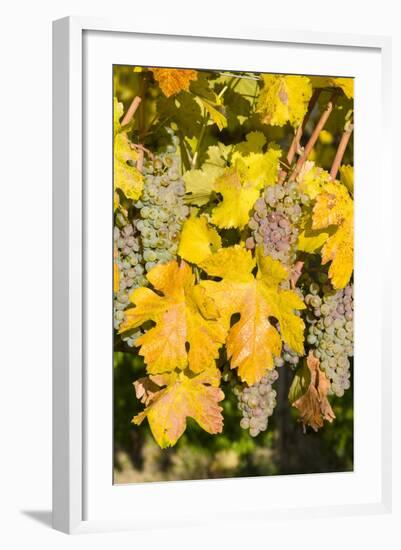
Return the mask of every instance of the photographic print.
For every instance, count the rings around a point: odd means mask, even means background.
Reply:
[[[113,252],[109,254],[113,277],[114,364],[113,368],[114,484],[353,471],[353,258],[354,252],[353,79],[340,77],[114,65],[112,77],[113,143],[113,192],[109,201],[113,214]]]

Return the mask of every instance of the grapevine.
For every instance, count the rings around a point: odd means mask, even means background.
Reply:
[[[299,422],[304,432],[325,430],[336,422],[336,403],[352,390],[354,313],[353,251],[353,79],[126,66],[114,68],[114,349],[129,355],[136,372],[132,397],[132,425],[137,434],[144,434],[146,424],[160,449],[173,446],[197,428],[214,438],[223,438],[225,422],[237,422],[242,437],[263,441],[280,426],[280,416],[287,406],[286,421]],[[217,469],[236,463],[231,455],[220,454]]]

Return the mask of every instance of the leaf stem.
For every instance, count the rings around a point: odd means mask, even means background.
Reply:
[[[304,262],[302,261],[297,261],[293,267],[291,271],[290,281],[292,290],[293,289],[295,289],[297,283],[302,273],[303,265],[304,267]]]

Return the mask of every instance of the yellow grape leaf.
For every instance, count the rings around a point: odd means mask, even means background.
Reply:
[[[136,340],[140,348],[139,354],[144,357],[148,373],[153,374],[168,372],[176,368],[183,369],[188,367],[194,372],[198,373],[213,365],[219,349],[224,342],[227,330],[212,299],[208,297],[203,287],[194,284],[195,278],[189,265],[182,261],[180,265],[175,260],[166,264],[156,266],[147,274],[147,278],[157,292],[145,287],[135,289],[129,298],[135,307],[126,309],[124,319],[120,326],[121,333],[138,327],[150,319],[156,325]]]
[[[230,168],[221,176],[215,181],[214,190],[222,195],[223,199],[218,206],[214,208],[211,219],[214,224],[222,228],[230,228],[235,227],[242,228],[248,223],[249,217],[249,213],[259,196],[259,189],[250,184],[241,181],[240,176],[235,168]]]
[[[322,263],[324,264],[330,261],[329,276],[335,289],[344,288],[350,280],[353,270],[353,254],[354,248],[353,225],[353,201],[349,195],[347,188],[338,181],[327,183],[321,193],[317,196],[315,205],[313,209],[312,224],[312,229],[320,229],[329,228],[329,226],[335,226],[335,231],[326,241],[321,251]]]
[[[325,231],[314,230],[309,228],[304,228],[299,234],[298,239],[298,243],[297,247],[299,251],[307,252],[308,253],[313,254],[320,250],[326,241],[329,236],[329,233]]]
[[[246,182],[256,188],[260,189],[276,183],[277,181],[279,166],[279,160],[281,156],[281,150],[278,148],[270,148],[265,154],[252,152],[246,155],[243,155],[238,152],[233,153],[231,161],[232,166],[236,169],[239,174],[242,181]]]
[[[313,161],[308,160],[303,165],[297,177],[298,188],[300,192],[308,195],[311,199],[315,199],[317,195],[321,192],[324,187],[331,179],[329,173],[316,165]]]
[[[298,189],[301,193],[306,194],[309,198],[314,200],[324,188],[327,183],[331,181],[329,173],[316,165],[313,161],[308,160],[303,165],[297,177]],[[312,225],[311,212],[309,208],[305,208],[306,219],[299,234],[298,241],[298,250],[313,254],[321,248],[331,233],[327,230],[322,230],[312,229]]]
[[[117,192],[115,190],[114,192],[114,197],[113,201],[114,209],[115,210],[119,207],[120,203],[120,198]]]
[[[340,180],[342,184],[346,186],[352,196],[353,196],[354,190],[354,167],[350,165],[342,165],[340,168]]]
[[[197,375],[190,377],[183,373],[172,373],[150,377],[153,386],[149,392],[149,383],[145,386],[143,382],[136,388],[138,397],[143,401],[144,395],[147,408],[133,418],[133,423],[140,425],[145,418],[147,418],[153,435],[156,441],[161,448],[173,446],[185,431],[187,418],[191,417],[207,432],[211,434],[222,433],[223,425],[222,407],[218,403],[224,399],[224,394],[219,387],[220,379],[220,372],[214,367],[204,371]],[[159,391],[154,390],[159,386]]]
[[[227,354],[232,369],[237,368],[239,377],[249,385],[256,383],[274,366],[274,357],[281,354],[282,339],[297,353],[304,354],[303,342],[304,322],[293,311],[305,308],[304,303],[294,291],[280,289],[279,285],[288,278],[287,270],[277,261],[265,256],[258,249],[255,261],[250,252],[237,245],[232,247],[221,249],[200,264],[201,268],[211,276],[222,278],[220,282],[202,281],[201,285],[206,289],[207,295],[212,297],[225,322],[229,324],[232,314],[240,313],[240,319],[230,328],[226,342]],[[271,321],[271,316],[278,320],[280,327],[280,333]],[[258,269],[255,277],[252,272],[257,265]]]
[[[340,88],[348,99],[352,99],[354,95],[354,78],[342,78],[320,77],[316,77],[312,76],[311,79],[313,87],[320,88],[335,87]]]
[[[114,189],[121,189],[128,199],[136,200],[141,196],[143,185],[143,177],[136,167],[129,164],[135,162],[138,157],[137,152],[132,148],[126,132],[121,130],[121,126],[119,120],[121,118],[123,106],[114,97]],[[118,207],[119,202],[115,194],[114,199],[114,208]]]
[[[210,164],[205,163],[201,169],[193,169],[186,172],[183,177],[186,189],[186,200],[192,204],[199,206],[205,205],[209,201],[214,185],[215,180],[224,172],[224,168]]]
[[[120,287],[120,278],[119,269],[117,264],[114,260],[113,267],[113,288],[114,292],[118,292]]]
[[[197,71],[192,70],[180,69],[151,68],[151,70],[162,91],[166,97],[172,96],[183,90],[188,91],[191,80],[197,80]]]
[[[222,195],[223,199],[213,210],[211,219],[212,223],[221,228],[229,228],[233,227],[242,228],[248,223],[250,211],[259,196],[260,189],[277,181],[281,151],[277,149],[270,149],[264,154],[254,153],[244,156],[237,152],[232,155],[232,166],[226,169],[223,173],[214,183],[214,190]]]
[[[214,183],[217,178],[222,175],[227,167],[229,155],[232,153],[232,146],[227,146],[219,142],[218,144],[208,147],[206,160],[200,169],[192,169],[186,172],[183,177],[186,185],[186,190],[187,194],[185,198],[186,202],[199,206],[203,206],[209,202],[211,194],[214,189]]]
[[[209,146],[207,152],[207,158],[206,163],[225,168],[227,165],[229,157],[232,151],[233,147],[229,145],[225,145],[219,141],[216,145]]]
[[[330,382],[323,371],[319,367],[319,360],[314,356],[312,351],[310,351],[306,361],[307,367],[309,374],[306,371],[304,376],[302,373],[295,377],[292,385],[290,389],[290,400],[292,395],[298,393],[293,389],[296,384],[298,392],[302,392],[306,380],[309,379],[309,385],[305,392],[291,404],[297,409],[304,427],[309,424],[315,432],[323,427],[325,420],[331,423],[335,419],[335,415],[328,400],[327,396],[330,386]],[[303,380],[299,383],[298,377],[303,376]]]
[[[114,135],[115,135],[120,131],[121,127],[120,120],[123,114],[123,103],[119,102],[118,101],[117,97],[114,97],[113,116],[114,114]]]
[[[138,157],[138,153],[131,145],[126,132],[122,131],[115,135],[114,142],[114,151],[115,159],[125,164],[128,161],[136,161]]]
[[[332,80],[335,86],[340,87],[346,96],[347,98],[352,99],[354,96],[354,79],[352,78],[334,78]]]
[[[210,254],[217,251],[221,246],[221,238],[215,229],[208,226],[207,220],[205,216],[197,217],[193,216],[186,220],[182,228],[180,242],[178,250],[178,255],[190,262],[195,263],[199,263],[206,259]]]
[[[216,103],[213,106],[212,103],[205,99],[198,96],[196,96],[196,99],[201,106],[206,110],[209,115],[211,119],[218,127],[221,132],[228,124],[226,116],[217,108],[222,106],[218,104],[220,103]]]
[[[124,194],[128,199],[137,200],[141,196],[143,185],[143,176],[136,168],[129,165],[118,160],[115,160],[114,165],[114,187],[122,190]]]
[[[260,93],[257,108],[264,123],[275,126],[283,126],[288,122],[294,127],[298,127],[301,123],[307,111],[309,101],[312,95],[312,86],[309,78],[304,76],[288,75],[289,76],[263,74],[264,85]]]

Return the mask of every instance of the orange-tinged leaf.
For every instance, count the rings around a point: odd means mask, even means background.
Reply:
[[[232,247],[221,249],[199,265],[210,275],[223,278],[221,282],[205,281],[201,283],[205,288],[208,295],[212,297],[225,321],[229,324],[232,314],[240,313],[240,319],[230,328],[227,340],[227,354],[232,369],[237,368],[239,377],[249,385],[256,383],[274,366],[274,356],[280,356],[282,339],[295,351],[303,354],[303,340],[304,322],[293,311],[305,307],[302,301],[294,291],[280,289],[279,284],[288,278],[287,270],[277,261],[263,255],[259,249],[257,253],[257,261],[258,271],[256,277],[252,273],[256,264],[250,252],[237,245]],[[278,320],[280,327],[280,333],[271,321],[271,316]]]
[[[221,433],[223,426],[222,408],[218,403],[224,398],[224,394],[219,387],[220,379],[220,372],[214,366],[191,378],[182,372],[178,373],[174,372],[156,377],[150,377],[150,384],[141,380],[136,389],[142,399],[146,396],[144,402],[148,404],[147,408],[133,419],[134,424],[140,424],[147,417],[153,435],[160,448],[164,448],[174,445],[184,432],[186,428],[186,418],[191,417],[206,431],[211,434]],[[155,384],[166,387],[153,392]],[[149,387],[151,387],[151,395],[149,396]]]
[[[273,357],[281,354],[281,341],[279,333],[269,321],[269,307],[261,294],[259,284],[255,281],[245,286],[240,307],[240,319],[231,329],[227,339],[227,355],[231,360],[231,368],[238,368],[238,374],[242,380],[251,385],[260,380],[266,372],[274,367]],[[232,285],[230,290],[236,292]]]
[[[333,234],[328,237],[321,250],[322,262],[324,264],[330,261],[329,276],[334,287],[338,289],[343,288],[347,285],[352,275],[353,269],[353,256],[354,248],[353,225],[353,201],[349,195],[347,188],[343,185],[336,181],[326,184],[322,192],[316,197],[316,202],[313,210],[312,225],[312,229],[322,229],[331,226],[336,226]]]
[[[332,422],[335,416],[327,397],[330,386],[330,382],[323,371],[319,367],[319,360],[314,356],[312,351],[310,351],[307,360],[307,364],[310,374],[310,382],[306,392],[293,403],[293,406],[298,409],[301,420],[304,426],[310,425],[315,432],[324,426],[324,421]]]
[[[238,282],[248,282],[253,280],[252,271],[255,267],[256,263],[249,251],[239,246],[235,246],[233,247],[223,248],[216,253],[210,256],[203,262],[199,264],[209,275],[227,280]]]
[[[178,69],[152,68],[151,70],[162,91],[166,97],[172,96],[183,90],[189,91],[190,80],[197,80],[197,71],[194,70]]]
[[[308,160],[303,165],[297,177],[298,188],[300,192],[308,195],[311,199],[315,199],[318,194],[322,191],[324,187],[330,180],[330,174],[318,166],[317,167],[313,161]]]
[[[131,294],[130,299],[135,306],[126,310],[124,319],[120,327],[120,333],[138,327],[146,321],[152,320],[155,325],[136,341],[140,347],[140,353],[145,359],[148,373],[152,374],[170,372],[177,368],[184,369],[188,366],[194,372],[200,372],[212,366],[225,339],[227,328],[223,322],[213,300],[207,295],[204,288],[194,284],[195,278],[189,265],[183,262],[179,265],[175,260],[163,265],[157,265],[146,276],[157,292],[145,287],[137,289]]]

